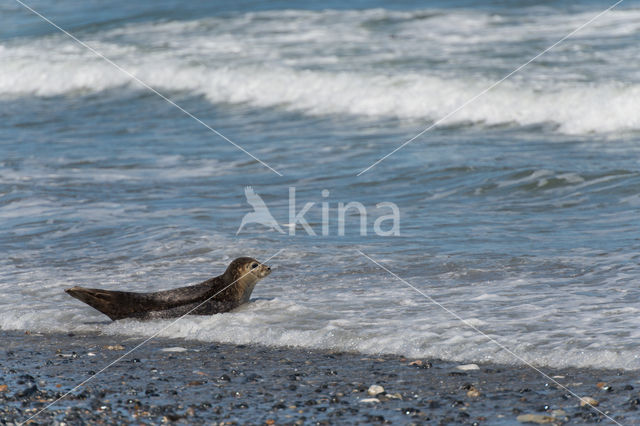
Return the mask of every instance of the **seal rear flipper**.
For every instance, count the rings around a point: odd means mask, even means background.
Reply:
[[[64,290],[67,294],[87,304],[103,313],[113,320],[129,317],[137,311],[134,303],[130,303],[137,298],[134,293],[85,288],[78,286]]]

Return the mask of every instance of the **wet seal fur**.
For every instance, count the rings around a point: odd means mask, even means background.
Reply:
[[[71,296],[89,305],[108,316],[113,320],[128,318],[147,319],[155,319],[179,317],[188,313],[196,315],[210,315],[230,311],[249,301],[250,296],[257,282],[270,274],[271,268],[250,257],[241,257],[232,261],[223,274],[196,285],[156,292],[144,293],[117,291],[78,287],[69,288],[64,291]]]

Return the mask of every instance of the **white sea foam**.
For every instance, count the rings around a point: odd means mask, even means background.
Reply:
[[[202,96],[213,103],[241,103],[260,108],[278,108],[313,115],[349,114],[357,116],[419,120],[427,124],[439,119],[480,92],[528,58],[515,56],[510,62],[467,48],[480,43],[499,51],[510,48],[501,43],[508,32],[510,40],[524,42],[549,33],[562,35],[577,22],[587,19],[588,14],[553,16],[533,16],[524,29],[522,23],[486,14],[431,11],[438,19],[427,19],[418,13],[373,10],[360,12],[299,12],[248,14],[232,18],[129,26],[94,35],[87,42],[131,73],[164,93],[184,92]],[[614,37],[633,33],[637,28],[638,11],[623,11],[605,18],[577,40],[568,41],[562,55],[548,58],[555,66],[536,68],[524,78],[515,76],[451,117],[443,124],[516,125],[552,124],[561,132],[571,134],[620,132],[640,129],[640,75],[638,71],[622,73],[617,59],[627,51],[610,49],[607,59],[581,53],[591,42],[589,36]],[[62,35],[33,40],[14,42],[0,49],[0,96],[51,96],[93,93],[115,88],[142,89],[131,78]],[[408,66],[384,65],[408,60],[416,62]],[[466,71],[469,61],[480,71]],[[361,23],[354,27],[350,19]],[[611,62],[611,69],[602,62]]]
[[[469,81],[421,75],[371,75],[355,73],[337,73],[253,67],[210,69],[202,67],[182,67],[171,64],[152,63],[132,70],[137,77],[161,91],[185,91],[204,96],[213,103],[243,103],[262,108],[274,107],[315,115],[348,114],[375,117],[394,117],[402,119],[423,119],[426,123],[437,120],[464,103],[490,85],[491,80]],[[548,87],[544,93],[522,85],[505,83],[441,124],[476,123],[490,126],[504,124],[530,125],[549,123],[557,125],[560,132],[571,134],[624,131],[640,129],[640,115],[633,112],[640,110],[640,85],[626,85],[618,83],[584,84],[569,88]],[[0,92],[4,94],[50,96],[102,90],[122,86],[137,86],[124,75],[117,74],[108,64],[88,64],[84,63],[56,65],[34,63],[28,68],[15,68],[12,72],[5,68],[0,73]]]
[[[212,177],[224,174],[229,168],[233,167],[233,163],[226,163],[215,159],[201,158],[188,158],[178,155],[158,156],[151,158],[142,156],[123,158],[123,160],[136,163],[136,167],[114,167],[113,165],[105,166],[100,162],[105,159],[97,158],[91,159],[91,164],[84,164],[82,168],[73,166],[74,160],[62,157],[58,157],[46,166],[32,159],[26,159],[23,169],[0,168],[0,180],[6,184],[32,181],[51,182],[64,179],[85,182],[143,181],[151,179],[158,181],[172,181],[184,179]]]
[[[549,294],[540,294],[527,279],[520,280],[516,287],[510,287],[506,281],[429,292],[437,299],[522,358],[518,359],[443,310],[407,288],[393,286],[374,276],[366,276],[367,292],[355,294],[347,282],[323,282],[322,286],[298,284],[299,279],[284,272],[278,281],[266,280],[256,290],[254,302],[233,312],[209,317],[189,316],[172,325],[172,320],[144,322],[129,319],[112,323],[105,316],[62,293],[63,288],[86,279],[81,271],[73,271],[68,281],[55,280],[44,268],[21,276],[19,286],[6,284],[1,287],[5,296],[0,302],[0,329],[14,329],[44,332],[99,332],[123,337],[131,336],[141,339],[160,331],[160,336],[210,342],[225,342],[239,344],[258,343],[268,345],[339,349],[367,353],[394,353],[412,357],[436,357],[463,362],[490,361],[521,364],[523,360],[537,365],[627,368],[640,368],[634,342],[640,335],[637,331],[639,308],[617,304],[616,299],[586,294],[567,294],[563,297],[549,287]],[[122,267],[119,272],[109,271],[110,279],[104,279],[102,287],[120,288],[116,282],[127,279],[135,267]],[[137,276],[139,284],[127,287],[139,290],[150,288],[143,277]],[[599,310],[585,310],[591,297],[598,297]],[[175,275],[154,280],[154,286],[165,287]],[[400,303],[410,296],[415,304]],[[428,291],[424,284],[414,283]]]
[[[394,353],[412,357],[436,357],[459,361],[490,361],[521,364],[522,362],[458,322],[434,323],[422,321],[400,324],[387,321],[374,321],[366,327],[355,319],[333,321],[316,317],[316,312],[290,302],[275,299],[270,301],[258,301],[236,312],[208,317],[188,317],[171,326],[169,321],[140,322],[132,320],[109,323],[104,316],[65,301],[63,310],[40,304],[33,305],[29,311],[16,309],[12,312],[3,311],[1,328],[35,330],[42,332],[99,332],[113,335],[143,337],[152,335],[161,330],[160,337],[181,338],[206,342],[225,342],[237,344],[259,344],[313,348],[328,348],[369,353]],[[526,336],[503,338],[497,333],[489,334],[526,360],[536,365],[597,367],[640,368],[640,362],[634,349],[621,350],[607,347],[611,342],[603,341],[599,344],[595,341],[588,347],[577,349],[573,340],[572,344],[542,343],[539,337]],[[314,316],[313,326],[305,325],[297,319],[302,316]],[[575,336],[582,330],[564,330]]]

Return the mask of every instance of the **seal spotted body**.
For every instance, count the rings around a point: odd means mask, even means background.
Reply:
[[[188,313],[198,315],[210,315],[229,311],[249,301],[250,296],[257,282],[271,273],[271,268],[252,258],[242,257],[232,261],[223,274],[217,277],[209,279],[199,284],[164,291],[144,293],[117,291],[77,287],[70,288],[65,290],[67,294],[89,305],[108,316],[113,320],[126,318],[149,319],[155,319],[179,317]]]

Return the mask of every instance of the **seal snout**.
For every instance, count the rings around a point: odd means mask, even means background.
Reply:
[[[260,272],[261,278],[263,278],[267,276],[271,273],[271,267],[268,266],[264,264],[261,264],[262,267]]]

